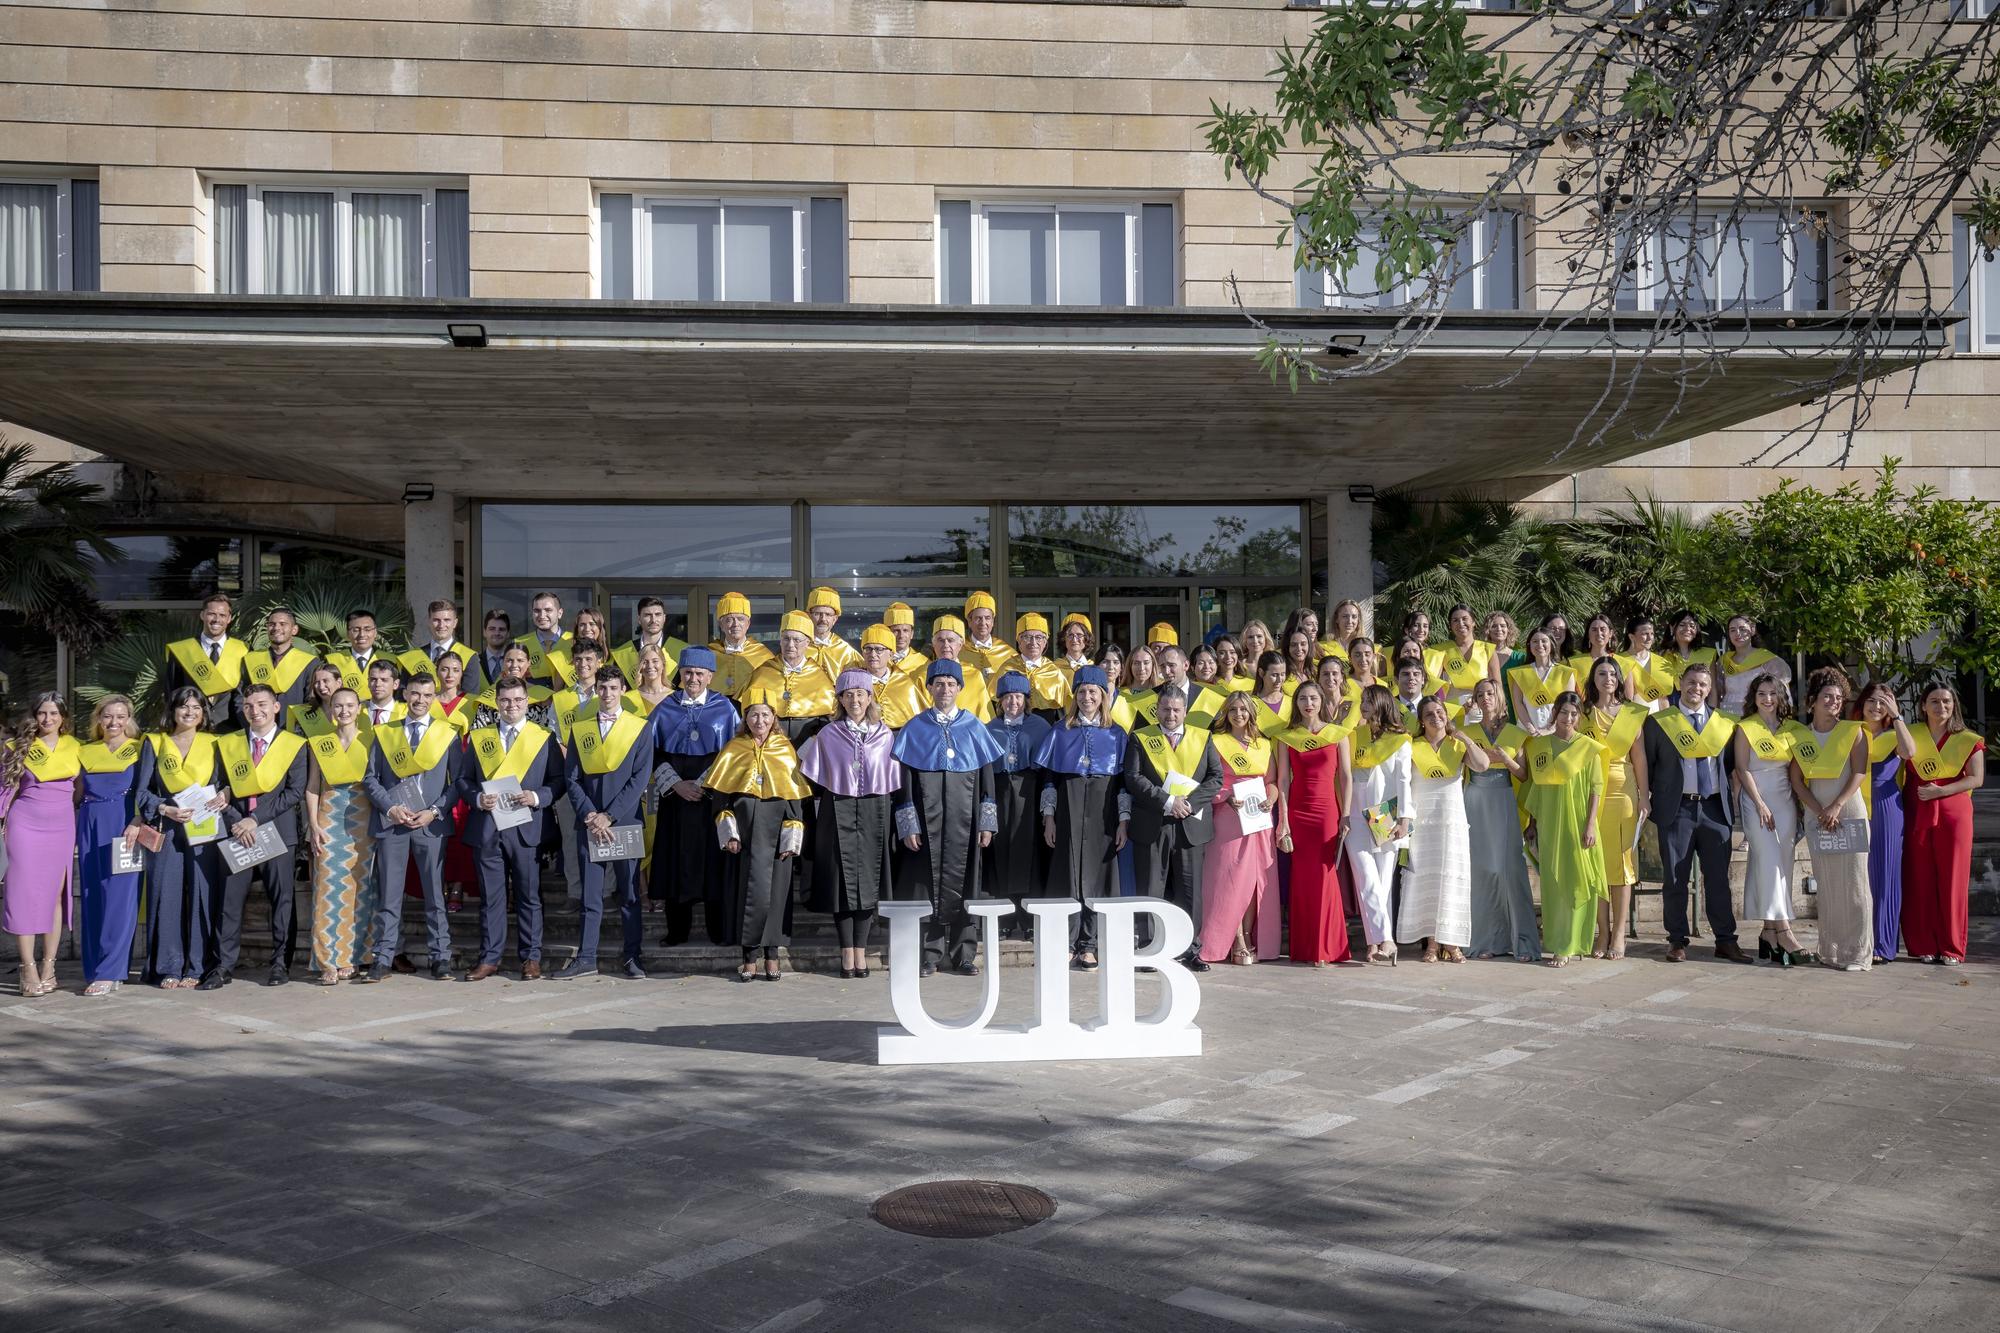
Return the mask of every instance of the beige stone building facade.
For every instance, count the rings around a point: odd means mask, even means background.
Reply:
[[[0,163],[1,287],[0,328],[0,415],[103,462],[135,531],[229,533],[245,597],[280,588],[289,544],[319,544],[355,559],[410,557],[410,597],[437,591],[501,605],[541,578],[611,605],[648,579],[681,589],[691,624],[728,579],[752,581],[774,604],[852,566],[851,591],[931,589],[939,606],[981,581],[1005,584],[1009,604],[1087,605],[1119,624],[1172,610],[1190,627],[1306,596],[1366,591],[1365,487],[1483,485],[1559,512],[1622,499],[1627,487],[1698,508],[1745,500],[1779,474],[1744,465],[1784,418],[1744,419],[1761,388],[1750,378],[1664,448],[1614,440],[1571,475],[1545,461],[1576,376],[1516,405],[1466,399],[1494,339],[1473,320],[1453,329],[1424,373],[1313,400],[1264,383],[1230,299],[1306,317],[1275,212],[1221,172],[1199,130],[1212,100],[1264,104],[1274,49],[1306,35],[1314,9],[1277,0],[1022,3],[1017,0],[114,0],[0,4]],[[569,551],[544,568],[494,559],[495,506],[542,499],[589,529],[592,503],[771,502],[796,507],[784,554],[762,564],[634,551],[627,561]],[[1908,476],[1960,497],[2000,495],[1999,363],[1973,355],[1923,369],[1908,399],[1886,394],[1854,458],[1897,457]],[[1092,501],[1167,505],[1179,500],[1295,509],[1273,529],[1297,567],[1198,555],[1215,514],[1142,516],[1138,533],[1181,556],[1068,552],[1083,516],[1015,513]],[[957,533],[958,559],[880,568],[820,546],[812,501],[945,502],[981,509],[969,542],[959,515],[912,521],[931,546]],[[1535,241],[1530,197],[1508,242],[1511,278],[1479,299],[1495,311],[1533,309],[1554,253]],[[718,330],[712,315],[744,301],[836,311],[791,330],[782,312]],[[661,381],[617,358],[664,350],[663,366],[727,343],[713,367]],[[1791,472],[1824,484],[1834,442],[1821,442]],[[446,319],[478,325],[486,347],[448,348]],[[468,381],[456,356],[529,368]],[[1437,185],[1478,186],[1485,167],[1468,157]],[[971,411],[925,400],[924,384],[978,397]],[[730,442],[771,452],[770,471],[748,470]],[[542,446],[505,453],[515,423]],[[989,321],[980,306],[1036,309]]]

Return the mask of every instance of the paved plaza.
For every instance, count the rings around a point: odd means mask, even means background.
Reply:
[[[745,987],[717,977],[466,985],[399,977],[375,987],[261,989],[0,1001],[0,1330],[865,1329],[869,1330],[1622,1329],[1990,1330],[2000,1300],[2000,929],[1982,920],[1964,969],[1897,963],[1869,975],[1660,961],[1657,942],[1619,963],[1583,962],[1560,971],[1503,962],[1385,968],[1218,967],[1203,980],[1204,1057],[1178,1062],[884,1069],[873,1064],[874,1028],[888,1017],[887,981],[801,976]],[[920,1240],[871,1221],[871,1201],[911,1182],[966,1177],[1020,1182],[1055,1197],[1051,1221],[990,1240]],[[979,983],[942,976],[924,984],[941,1015],[969,1001]],[[1031,972],[1008,968],[1002,1022],[1025,1010]]]

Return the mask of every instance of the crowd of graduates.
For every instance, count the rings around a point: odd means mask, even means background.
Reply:
[[[1184,964],[1400,962],[1407,944],[1427,963],[1499,956],[1551,964],[1624,956],[1642,829],[1657,830],[1669,962],[1686,959],[1695,871],[1716,958],[1745,963],[1729,861],[1737,834],[1747,847],[1740,916],[1760,923],[1759,958],[1863,970],[1900,953],[1950,965],[1965,958],[1972,791],[1984,780],[1983,746],[1949,685],[1911,699],[1822,667],[1800,687],[1743,616],[1711,644],[1693,616],[1533,626],[1454,607],[1439,639],[1420,613],[1378,643],[1354,601],[1189,642],[1164,623],[1128,650],[1098,640],[1089,616],[1022,613],[1002,638],[993,596],[976,592],[923,639],[907,604],[844,638],[839,593],[822,586],[763,643],[742,594],[721,597],[707,645],[670,638],[661,600],[640,599],[633,637],[612,643],[603,617],[537,594],[526,627],[492,610],[469,645],[450,602],[430,605],[427,638],[399,653],[381,645],[373,613],[353,611],[341,651],[310,652],[285,608],[264,615],[262,649],[235,637],[229,599],[207,600],[198,633],[167,648],[164,717],[142,720],[126,696],[101,697],[77,735],[66,699],[43,694],[0,755],[5,930],[17,939],[23,995],[53,991],[60,930],[75,925],[88,995],[109,994],[131,976],[143,907],[142,981],[167,990],[232,984],[250,889],[260,884],[270,912],[270,984],[289,982],[301,914],[317,983],[378,982],[401,970],[478,982],[499,973],[509,951],[524,980],[594,975],[604,911],[619,912],[622,974],[642,978],[651,906],[669,947],[704,939],[741,950],[738,981],[778,980],[798,907],[832,916],[845,977],[868,977],[871,924],[884,898],[928,901],[922,969],[975,974],[985,964],[966,900],[1011,898],[1010,933],[1030,933],[1024,899],[1149,894],[1179,904],[1197,926]],[[544,975],[542,877],[559,864],[579,916],[576,954]],[[1818,944],[1810,950],[1792,928],[1800,840],[1817,883]],[[458,971],[450,914],[475,892],[481,907],[476,962]],[[405,895],[421,901],[427,968],[403,955]],[[1094,916],[1070,917],[1072,966],[1098,967]]]

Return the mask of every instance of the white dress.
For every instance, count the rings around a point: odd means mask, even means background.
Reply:
[[[1800,814],[1789,782],[1790,760],[1762,760],[1753,754],[1745,771],[1774,818],[1774,829],[1765,830],[1753,803],[1744,795],[1738,795],[1739,825],[1746,833],[1747,859],[1742,915],[1744,921],[1779,922],[1794,920],[1792,905],[1792,874]]]
[[[1532,734],[1546,734],[1551,728],[1554,707],[1553,703],[1537,706],[1510,688],[1509,694],[1518,700],[1520,715],[1520,725]],[[1537,678],[1545,684],[1547,673],[1536,671]],[[1553,662],[1548,670],[1553,671]],[[1531,662],[1530,669],[1535,670]]]
[[[1352,770],[1353,789],[1345,847],[1353,877],[1366,942],[1371,946],[1391,940],[1392,932],[1390,909],[1393,879],[1399,851],[1409,840],[1397,840],[1377,847],[1367,824],[1365,811],[1394,796],[1400,815],[1407,816],[1412,810],[1412,769],[1409,749],[1405,746],[1384,762],[1372,768],[1356,767]]]
[[[1464,805],[1462,779],[1457,774],[1446,778],[1413,777],[1414,809],[1410,839],[1410,873],[1406,878],[1396,929],[1396,941],[1406,944],[1430,937],[1439,945],[1465,947],[1471,944],[1471,862],[1470,831]]]

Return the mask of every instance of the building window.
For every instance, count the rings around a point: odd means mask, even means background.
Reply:
[[[1177,304],[1176,233],[1172,203],[1098,200],[1052,203],[1004,201],[941,200],[938,209],[938,299],[943,305],[1126,306],[1170,307]]]
[[[98,234],[98,182],[94,179],[0,176],[0,291],[94,291],[99,289]]]
[[[830,196],[774,197],[690,197],[610,193],[600,195],[598,288],[606,299],[709,302],[843,302],[846,298],[846,236],[844,199]]]
[[[467,191],[457,189],[240,183],[217,183],[213,188],[214,288],[217,293],[302,296],[461,297],[469,295],[469,211]]]
[[[485,579],[569,579],[580,580],[721,578],[726,579],[787,578],[793,576],[792,511],[789,505],[514,504],[493,503],[482,506],[481,571]]]
[[[1956,214],[1953,220],[1953,285],[1952,308],[1965,311],[1966,317],[1954,326],[1955,347],[1958,352],[2000,353],[2000,251],[1986,245],[1974,234],[1971,217]]]
[[[1494,210],[1475,217],[1442,263],[1439,275],[1444,308],[1492,310],[1520,309],[1520,214],[1510,210]],[[1354,265],[1338,275],[1313,265],[1299,268],[1296,281],[1299,304],[1309,308],[1393,308],[1407,305],[1425,296],[1425,284],[1401,281],[1384,288],[1377,281],[1377,266],[1383,254],[1379,220],[1362,223]]]
[[[1703,310],[1824,310],[1830,308],[1827,278],[1829,217],[1820,211],[1790,214],[1774,210],[1747,210],[1739,214],[1699,214],[1671,225],[1664,234],[1650,236],[1620,253],[1616,306],[1618,310],[1639,311],[1679,308]]]

